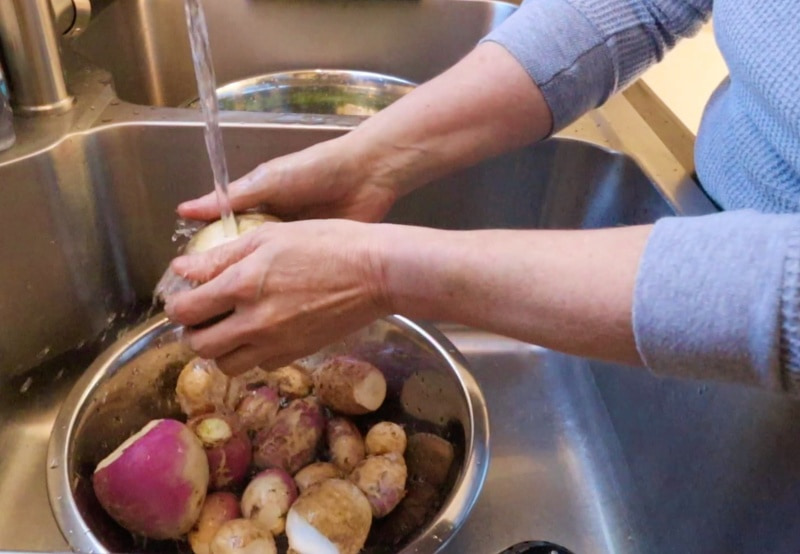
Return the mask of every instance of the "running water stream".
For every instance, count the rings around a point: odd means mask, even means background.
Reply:
[[[229,178],[219,120],[218,98],[216,92],[216,80],[211,57],[207,27],[204,12],[199,0],[185,0],[185,8],[194,66],[202,111],[205,119],[205,140],[212,169],[215,190],[226,237],[232,238],[238,235],[237,226],[232,211],[228,193]]]

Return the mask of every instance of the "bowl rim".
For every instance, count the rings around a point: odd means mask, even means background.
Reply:
[[[154,316],[127,332],[101,353],[76,382],[63,403],[56,418],[48,445],[47,464],[47,486],[49,502],[60,531],[74,551],[104,554],[111,552],[96,537],[80,513],[72,492],[69,460],[72,453],[75,429],[89,407],[92,395],[107,377],[108,369],[114,365],[119,365],[137,354],[144,347],[136,345],[156,333],[160,335],[179,328],[162,313]],[[469,371],[466,359],[444,335],[431,324],[421,324],[399,315],[391,315],[380,319],[418,336],[440,356],[453,371],[461,389],[468,413],[469,429],[465,428],[465,458],[459,475],[435,518],[431,520],[421,533],[405,546],[398,554],[431,553],[439,551],[450,541],[468,517],[484,485],[490,460],[490,440],[488,412],[485,399],[479,385]]]

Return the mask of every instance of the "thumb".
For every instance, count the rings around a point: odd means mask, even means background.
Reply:
[[[171,262],[170,267],[174,273],[190,281],[204,283],[216,277],[228,267],[242,259],[254,251],[259,245],[258,232],[252,232],[204,252],[181,256],[176,258]],[[270,225],[266,223],[262,225]]]

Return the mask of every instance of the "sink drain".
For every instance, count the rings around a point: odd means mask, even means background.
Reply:
[[[527,541],[525,542],[519,543],[506,549],[498,554],[574,554],[567,549],[556,544],[544,541]]]

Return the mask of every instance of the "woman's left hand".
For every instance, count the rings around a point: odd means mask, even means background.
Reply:
[[[190,347],[200,356],[216,360],[221,369],[230,374],[237,374],[258,365],[267,368],[280,366],[308,354],[390,312],[381,281],[382,271],[370,243],[370,224],[341,220],[316,220],[284,223],[270,223],[229,243],[203,253],[173,259],[172,268],[177,274],[202,284],[193,290],[176,294],[167,299],[165,310],[171,320],[187,326],[186,336]],[[199,329],[187,329],[229,312],[228,316],[213,325]]]

